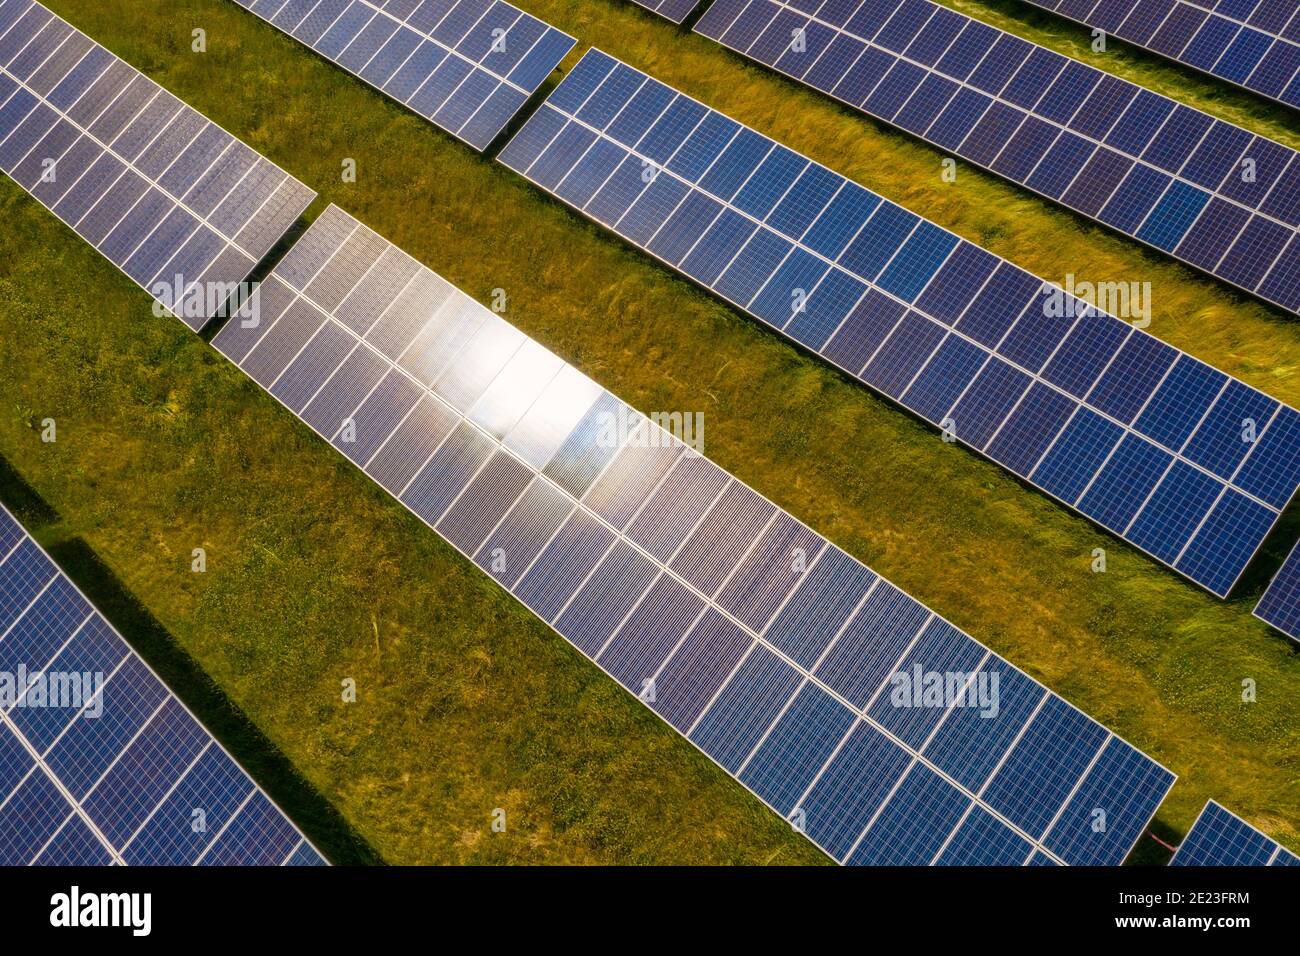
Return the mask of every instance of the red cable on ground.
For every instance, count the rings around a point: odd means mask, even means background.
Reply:
[[[1162,840],[1153,833],[1149,833],[1150,838],[1172,853],[1177,851],[1178,848],[1169,844]]]

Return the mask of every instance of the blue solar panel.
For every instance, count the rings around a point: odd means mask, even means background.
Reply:
[[[631,0],[636,4],[661,16],[680,25],[699,4],[700,0]]]
[[[188,325],[200,329],[304,211],[317,194],[32,0],[0,0],[0,169]]]
[[[214,852],[228,865],[321,865],[326,861],[129,647],[4,508],[0,509],[0,676],[0,865],[187,865],[214,862]],[[230,832],[244,826],[254,810],[285,837],[276,851],[263,846],[224,850]]]
[[[1110,0],[1026,0],[1036,6],[1113,35],[1135,45],[1300,109],[1300,9],[1290,0],[1247,0],[1217,4],[1212,0],[1138,0],[1121,4]]]
[[[502,0],[442,0],[418,3],[407,0],[236,0],[240,5],[479,151],[485,150],[574,46],[574,39]]]
[[[1254,614],[1278,630],[1295,640],[1300,641],[1300,542],[1292,550],[1256,605]]]
[[[919,863],[1023,862],[1035,851],[1051,862],[1116,864],[1122,861],[1174,780],[1171,774],[816,534],[332,205],[262,284],[261,324],[227,323],[213,345],[605,671],[837,861]],[[1016,821],[981,796],[989,780]],[[316,382],[315,390],[281,387],[287,380]],[[1099,831],[1091,814],[1100,807],[1110,822]],[[322,348],[343,336],[347,348]]]
[[[1300,156],[1293,150],[926,0],[827,0],[821,3],[790,0],[716,0],[696,25],[696,31],[862,111],[1033,190],[1291,312],[1300,312]],[[1300,67],[1300,46],[1278,39],[1274,50],[1260,56],[1270,76]],[[1135,25],[1146,10],[1168,7],[1170,0],[1141,0],[1137,4],[1084,0],[1081,5],[1101,11],[1132,11]],[[1291,83],[1293,105],[1300,104],[1300,79]],[[1058,13],[1076,9],[1075,0],[1061,0]],[[1285,52],[1286,68],[1274,62]],[[1223,60],[1238,58],[1230,49]]]
[[[597,51],[590,51],[504,149],[501,161],[627,239],[1095,521],[1221,597],[1228,594],[1300,482],[1300,414],[909,212]],[[658,160],[643,151],[675,115],[691,117],[656,140]]]
[[[1300,858],[1211,799],[1206,805],[1170,862],[1169,866],[1300,866]]]

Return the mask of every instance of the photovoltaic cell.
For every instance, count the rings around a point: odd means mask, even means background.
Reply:
[[[33,0],[0,0],[0,169],[189,326],[199,330],[308,207],[316,194]]]
[[[27,675],[17,698],[0,700],[0,865],[185,865],[213,863],[212,851],[248,821],[253,806],[285,836],[279,852],[250,847],[223,854],[224,865],[324,865],[326,861],[88,602],[5,508],[0,506],[0,658],[4,672]]]
[[[514,329],[495,314],[409,258],[332,205],[285,257],[261,289],[278,303],[253,330],[232,320],[213,345],[290,408],[329,408],[330,416],[303,419],[584,654],[784,817],[803,820],[808,837],[837,861],[1023,863],[1032,851],[1055,863],[1121,863],[1174,780],[1169,773]],[[1015,797],[1016,816],[1033,822],[1030,833],[980,796],[989,777]],[[374,287],[387,290],[359,324],[347,303]],[[932,673],[970,671],[969,694],[965,681],[934,696]],[[364,395],[351,371],[363,353],[376,366]],[[1109,829],[1096,834],[1080,804],[1107,809]],[[319,384],[314,395],[280,387],[286,376]],[[1022,735],[1033,741],[1032,759],[1011,760]],[[414,318],[396,336],[388,319],[397,309]],[[383,416],[364,412],[378,400],[393,411]],[[346,335],[351,348],[315,348]],[[387,463],[406,462],[395,479]]]
[[[700,0],[631,0],[636,4],[661,16],[680,25],[699,4]]]
[[[1300,309],[1300,157],[1294,150],[926,0],[715,0],[695,27],[696,31],[878,119],[891,124],[1296,314]],[[1224,63],[1255,62],[1271,79],[1286,73],[1293,106],[1300,95],[1300,78],[1290,80],[1300,63],[1300,46],[1279,38],[1272,48],[1244,42],[1247,28],[1234,23],[1220,52]],[[1092,7],[1107,20],[1133,13],[1124,23],[1147,23],[1146,13],[1170,7],[1170,0],[1127,2],[1058,0],[1057,12]]]
[[[502,162],[633,243],[1103,526],[1219,596],[1227,595],[1300,483],[1300,413],[1097,309],[594,49],[573,70],[500,154]]]
[[[575,44],[574,39],[502,0],[441,0],[416,3],[409,0],[236,0],[240,5],[479,151],[486,149]]]
[[[1211,799],[1205,806],[1193,826],[1171,860],[1169,866],[1300,866],[1300,858]]]
[[[1036,6],[1057,13],[1086,26],[1101,29],[1128,42],[1267,97],[1300,109],[1300,8],[1288,0],[1241,0],[1217,3],[1213,0],[1142,0],[1119,4],[1105,0],[1026,0]]]
[[[1300,642],[1300,544],[1296,544],[1256,605],[1254,615],[1293,639]]]

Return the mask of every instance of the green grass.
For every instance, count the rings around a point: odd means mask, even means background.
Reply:
[[[156,624],[152,651],[195,666],[177,687],[204,715],[235,714],[225,737],[246,761],[270,749],[263,778],[336,859],[423,862],[817,863],[820,854],[481,575],[178,322],[152,317],[148,298],[8,181],[0,182],[0,452],[16,476],[0,485],[26,497],[43,543],[82,542]],[[345,209],[475,296],[506,289],[510,320],[639,408],[705,411],[708,455],[1181,775],[1155,826],[1174,841],[1210,795],[1295,847],[1300,845],[1300,735],[1294,715],[1300,680],[1295,649],[1249,615],[1267,568],[1228,603],[1214,599],[971,454],[646,259],[225,0],[50,0],[50,6],[315,188]],[[1291,319],[979,172],[963,167],[954,185],[941,181],[939,155],[618,0],[524,0],[523,7],[1044,276],[1152,281],[1155,334],[1294,404],[1300,401],[1300,335]],[[1171,83],[1169,68],[1114,49],[1106,67]],[[1263,130],[1277,115],[1234,100],[1243,121]],[[48,415],[59,422],[59,442],[42,445],[35,425]],[[192,548],[208,550],[208,573],[189,572]],[[1089,572],[1093,548],[1108,549],[1109,572]],[[190,53],[193,28],[207,30],[209,53]],[[343,678],[357,679],[358,703],[339,701]],[[1184,98],[1216,109],[1197,79]],[[358,182],[339,181],[344,158],[357,160]],[[1242,679],[1257,681],[1258,703],[1241,702]],[[491,813],[507,810],[507,832],[492,833]]]

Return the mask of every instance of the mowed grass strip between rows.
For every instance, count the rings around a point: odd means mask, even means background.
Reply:
[[[265,780],[335,859],[397,863],[812,863],[822,855],[466,562],[179,322],[153,316],[148,298],[8,180],[0,188],[0,452],[20,483],[51,508],[36,531],[44,543],[82,539],[217,688],[212,706],[236,709],[284,756]],[[1291,845],[1300,847],[1299,666],[1292,646],[1249,615],[1269,568],[1257,569],[1232,602],[1220,602],[781,340],[225,0],[49,0],[49,6],[323,194],[312,214],[333,201],[484,302],[504,288],[511,321],[639,408],[705,412],[708,455],[1181,775],[1157,819],[1156,832],[1175,842],[1211,795]],[[522,7],[579,38],[600,47],[1039,274],[1153,283],[1153,333],[1293,404],[1300,402],[1300,334],[1283,315],[966,166],[945,184],[938,154],[619,0],[524,0]],[[1187,80],[1183,99],[1278,137],[1279,115]],[[1169,68],[1115,48],[1104,64],[1142,82],[1173,84]],[[338,818],[294,806],[295,787],[312,789],[338,811]],[[1061,46],[1075,42],[1051,22],[1016,31]],[[57,420],[58,442],[40,442],[42,419]],[[207,550],[207,573],[189,570],[194,547]],[[1107,550],[1107,573],[1091,572],[1093,549]],[[192,30],[206,30],[207,53],[191,52]],[[357,703],[341,701],[343,679],[356,680]],[[1137,860],[1160,859],[1155,843],[1143,839]],[[356,160],[357,182],[342,182],[343,160]],[[1295,525],[1269,545],[1276,563]],[[491,831],[495,809],[505,809],[506,832]],[[1255,682],[1257,702],[1242,702],[1244,679]]]

